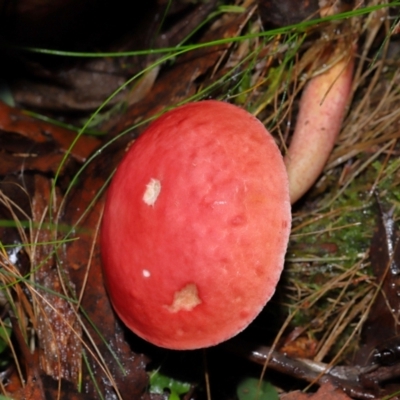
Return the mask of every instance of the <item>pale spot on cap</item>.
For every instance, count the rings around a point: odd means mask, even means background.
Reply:
[[[143,272],[142,273],[145,278],[149,278],[151,275],[150,271],[149,271],[145,269],[141,271]]]
[[[166,307],[170,312],[175,313],[182,310],[186,311],[190,311],[201,303],[198,293],[197,286],[192,283],[185,286],[185,287],[180,290],[175,292],[174,297],[172,304]]]
[[[146,204],[153,207],[160,193],[161,189],[161,184],[159,180],[152,178],[151,178],[150,182],[146,185],[146,189],[143,196],[143,200]]]

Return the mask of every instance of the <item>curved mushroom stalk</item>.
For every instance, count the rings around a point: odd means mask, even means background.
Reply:
[[[354,61],[354,50],[349,57],[345,57],[332,66],[329,70],[313,78],[307,85],[302,95],[299,112],[292,140],[285,158],[289,178],[290,198],[292,205],[307,192],[315,182],[321,173],[331,153],[342,125],[351,89]]]

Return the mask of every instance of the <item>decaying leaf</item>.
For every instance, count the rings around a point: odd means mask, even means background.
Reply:
[[[329,383],[324,383],[319,389],[316,393],[303,393],[299,391],[296,391],[282,395],[280,398],[282,400],[348,400],[352,399],[341,390],[335,387]]]
[[[377,296],[370,310],[368,318],[364,324],[362,333],[364,362],[371,361],[374,355],[374,349],[383,347],[386,342],[391,340],[399,334],[400,323],[399,319],[400,315],[400,250],[399,233],[397,225],[394,219],[393,210],[389,211],[383,210],[382,205],[379,206],[378,223],[371,244],[370,253],[371,266],[376,279],[377,289]]]
[[[56,205],[60,199],[51,201],[51,189],[49,180],[39,175],[35,175],[35,191],[32,201],[32,220],[37,229],[34,230],[33,235],[37,244],[33,253],[33,279],[38,287],[36,301],[34,305],[39,347],[39,355],[41,367],[44,372],[55,379],[64,379],[78,385],[82,367],[82,329],[79,321],[78,312],[73,301],[67,299],[76,297],[74,288],[69,278],[68,271],[55,257],[53,243],[57,238],[56,226],[49,224],[49,206]]]
[[[372,305],[362,331],[362,345],[356,357],[356,362],[361,365],[375,364],[377,369],[362,376],[362,381],[366,388],[374,390],[380,397],[400,390],[398,382],[400,375],[400,253],[400,236],[397,224],[394,218],[393,209],[386,211],[381,203],[378,203],[379,207],[377,226],[371,243],[370,252],[371,265],[376,281],[377,288],[376,297]]]

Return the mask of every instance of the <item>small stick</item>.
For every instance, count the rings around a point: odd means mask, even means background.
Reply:
[[[293,358],[285,355],[267,346],[260,346],[254,347],[238,339],[232,339],[223,345],[229,351],[245,358],[251,361],[264,366],[268,361],[268,367],[274,370],[304,381],[314,384],[322,384],[328,382],[332,383],[334,386],[339,387],[346,393],[353,398],[367,400],[376,398],[375,394],[363,387],[360,381],[360,376],[368,373],[377,368],[377,365],[370,365],[365,367],[355,366],[331,366],[327,364],[310,360]]]

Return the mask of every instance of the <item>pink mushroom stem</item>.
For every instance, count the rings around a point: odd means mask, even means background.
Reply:
[[[322,172],[331,153],[341,128],[347,105],[350,96],[354,63],[354,50],[348,57],[344,57],[325,72],[311,79],[304,90],[300,103],[300,107],[293,137],[288,149],[285,159],[289,180],[290,198],[292,205],[307,192],[315,182]]]

